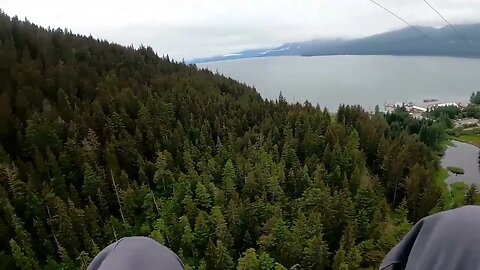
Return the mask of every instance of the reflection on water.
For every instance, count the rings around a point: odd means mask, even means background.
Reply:
[[[442,167],[446,168],[449,166],[458,167],[464,169],[465,174],[461,175],[456,175],[450,172],[449,173],[449,177],[445,180],[449,184],[456,182],[462,181],[469,185],[474,183],[480,186],[480,171],[478,159],[479,152],[479,148],[475,146],[469,144],[456,141],[452,141],[455,146],[449,146],[446,151],[441,161]]]

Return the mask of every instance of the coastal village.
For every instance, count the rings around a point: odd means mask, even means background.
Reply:
[[[417,104],[413,102],[397,102],[392,104],[384,103],[384,112],[386,113],[395,111],[396,109],[404,107],[409,113],[413,117],[419,119],[423,119],[426,113],[440,107],[447,107],[451,106],[459,108],[461,110],[465,109],[471,103],[466,101],[458,102],[440,102],[436,99],[424,99],[423,103]],[[454,120],[454,124],[456,128],[467,127],[476,127],[480,125],[480,120],[475,118],[463,118]]]

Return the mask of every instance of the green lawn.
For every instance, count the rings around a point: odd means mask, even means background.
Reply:
[[[478,147],[480,147],[480,134],[465,134],[453,137],[456,140],[474,145]]]
[[[465,192],[469,187],[468,185],[462,182],[455,182],[450,185],[451,187],[451,194],[453,199],[454,205],[459,205],[463,204]]]
[[[438,170],[435,176],[436,183],[440,186],[446,187],[445,186],[445,179],[448,177],[449,173],[447,169],[441,168],[442,169]]]
[[[441,190],[443,199],[446,206],[451,207],[453,204],[453,200],[452,195],[449,190],[445,182],[445,181],[449,174],[449,172],[447,169],[441,168],[442,169],[438,170],[435,176],[435,180],[437,184]]]
[[[457,207],[463,204],[465,191],[470,187],[463,182],[456,182],[451,184],[449,189],[445,181],[449,174],[448,170],[444,168],[440,168],[442,169],[438,170],[435,176],[435,180],[442,192],[442,196],[444,201],[445,206],[450,207]]]

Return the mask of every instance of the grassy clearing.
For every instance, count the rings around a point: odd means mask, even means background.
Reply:
[[[458,175],[459,174],[463,175],[465,173],[464,169],[457,167],[450,166],[446,168],[448,169],[448,170],[453,173]]]
[[[468,185],[462,182],[455,182],[450,185],[451,187],[451,193],[454,205],[462,205],[464,201],[464,198],[465,192],[469,187]]]
[[[453,205],[453,200],[452,195],[447,186],[445,182],[445,181],[449,174],[449,170],[442,168],[437,171],[437,172],[435,176],[435,181],[440,189],[442,193],[443,201],[444,199],[444,204],[449,207]]]
[[[435,180],[437,184],[440,188],[442,192],[443,195],[446,196],[451,197],[451,195],[450,191],[446,182],[445,182],[449,175],[449,171],[446,169],[442,168],[436,173],[435,178]]]
[[[467,143],[480,147],[480,128],[464,129],[458,128],[456,129],[452,129],[447,131],[451,138],[462,142]]]
[[[449,174],[447,169],[441,168],[442,169],[438,170],[435,176],[436,183],[440,186],[442,186],[446,188],[445,185],[445,180],[448,176]]]
[[[464,201],[465,191],[470,187],[463,182],[456,182],[451,184],[449,189],[445,181],[449,174],[448,170],[444,168],[440,168],[442,169],[438,170],[435,176],[435,180],[437,184],[440,188],[442,193],[442,197],[445,206],[454,208],[463,205]]]
[[[462,142],[474,145],[478,147],[480,147],[480,134],[462,134],[464,135],[455,136],[454,139]]]

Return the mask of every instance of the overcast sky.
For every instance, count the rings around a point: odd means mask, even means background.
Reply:
[[[246,49],[278,46],[285,42],[304,41],[319,38],[343,37],[348,38],[365,36],[404,27],[403,23],[373,4],[368,0],[138,0],[134,1],[112,0],[83,0],[79,1],[61,0],[0,0],[0,8],[9,15],[17,15],[20,19],[26,18],[35,23],[44,26],[68,28],[75,32],[85,34],[126,45],[150,45],[161,55],[168,54],[177,60],[235,52]],[[421,0],[376,0],[381,4],[392,10],[412,24],[420,25],[441,26],[445,23]],[[468,23],[480,21],[480,0],[429,0],[451,23]]]

